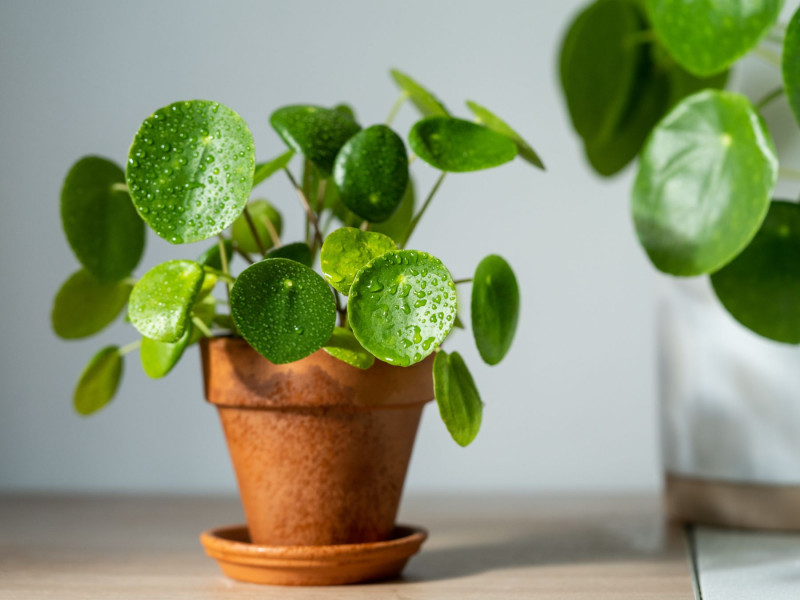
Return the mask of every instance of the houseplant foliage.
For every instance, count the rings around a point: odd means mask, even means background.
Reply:
[[[201,100],[175,102],[156,111],[142,123],[132,142],[125,171],[108,159],[92,156],[81,159],[69,170],[61,195],[61,214],[67,238],[82,266],[58,291],[52,312],[53,328],[62,338],[83,338],[104,329],[127,307],[127,319],[142,337],[125,347],[107,346],[91,359],[75,389],[74,404],[80,414],[92,414],[112,400],[123,371],[123,355],[138,348],[145,373],[156,378],[167,375],[190,345],[210,336],[240,336],[264,357],[276,364],[295,362],[321,349],[355,368],[369,369],[376,359],[405,368],[437,352],[433,371],[437,404],[450,433],[461,446],[472,442],[481,424],[482,404],[471,375],[458,353],[441,347],[459,319],[456,285],[473,282],[471,314],[477,348],[487,364],[497,364],[509,349],[515,333],[520,297],[514,273],[504,259],[493,254],[481,261],[474,278],[455,280],[439,257],[407,246],[447,172],[477,171],[498,166],[518,157],[540,169],[544,166],[535,151],[511,127],[486,108],[468,101],[474,121],[454,117],[434,95],[404,73],[390,72],[401,94],[386,123],[362,127],[349,106],[291,105],[274,110],[268,121],[288,149],[269,161],[257,162],[252,134],[243,119],[223,104]],[[306,239],[289,243],[282,239],[283,218],[272,204],[254,194],[256,186],[272,176],[285,176],[306,220]],[[133,274],[143,254],[145,224],[172,245],[213,240],[199,256],[167,261],[134,278]],[[421,206],[417,209],[408,165],[417,157],[441,173]],[[395,114],[407,100],[423,114],[408,133],[408,144],[390,127]]]
[[[632,215],[640,243],[655,266],[664,273],[680,276],[710,275],[713,288],[721,303],[736,320],[760,335],[783,343],[800,344],[800,302],[796,293],[800,280],[798,220],[800,216],[798,204],[773,198],[778,176],[799,179],[800,171],[780,166],[767,125],[759,112],[770,103],[785,99],[800,123],[800,11],[796,12],[787,26],[775,23],[783,3],[778,0],[755,0],[747,3],[722,0],[600,0],[585,7],[572,23],[564,39],[560,54],[561,82],[573,126],[582,139],[585,153],[596,173],[612,176],[638,157],[632,196]],[[749,53],[780,69],[783,85],[752,101],[743,95],[723,90],[729,69]]]

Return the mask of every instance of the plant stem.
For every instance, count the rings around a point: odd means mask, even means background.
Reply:
[[[206,265],[202,268],[207,272],[216,276],[219,278],[231,283],[235,282],[235,279],[231,275],[224,272],[216,269],[212,267]]]
[[[124,346],[119,349],[119,354],[123,356],[137,349],[141,346],[141,338]]]
[[[364,220],[360,226],[359,229],[362,231],[368,231],[369,229],[369,225],[370,225],[369,221],[365,220]]]
[[[202,320],[195,316],[193,316],[192,321],[195,327],[202,332],[204,336],[209,337],[213,337],[212,333],[205,324]]]
[[[409,228],[405,236],[401,245],[401,248],[405,246],[413,233],[419,221],[424,214],[443,181],[446,174],[443,170],[441,173],[427,197],[422,207],[416,216],[412,220],[409,226]]]
[[[798,181],[800,181],[800,170],[793,169],[781,167],[779,170],[779,176],[784,178],[791,179]]]
[[[471,283],[473,280],[473,278],[463,278],[461,279],[452,280],[454,284],[462,284]]]
[[[246,205],[243,210],[243,214],[253,237],[259,250],[262,255],[262,257],[266,257],[266,249],[264,246],[251,215],[250,214],[248,209]],[[266,222],[269,222],[269,219],[265,219]]]
[[[323,240],[320,232],[318,220],[311,207],[305,195],[288,168],[284,168],[284,171],[295,189],[309,221],[312,224],[314,232],[314,237],[321,247]]]
[[[771,63],[776,66],[780,67],[782,63],[780,55],[773,51],[760,47],[755,47],[753,50],[754,55],[766,61]]]
[[[391,126],[400,109],[409,96],[408,91],[403,91],[398,98],[392,107],[388,116],[385,122],[386,126]]]
[[[785,93],[785,89],[781,86],[776,88],[768,93],[763,97],[755,104],[755,108],[759,111],[776,99],[780,97]]]
[[[112,191],[116,191],[129,192],[129,189],[126,183],[120,182],[111,185],[111,189]]]
[[[224,238],[220,233],[218,236],[218,246],[219,246],[222,271],[225,275],[230,276],[227,253],[226,254],[224,243]],[[232,287],[231,280],[226,280],[226,286],[225,286],[228,299],[229,304],[230,303],[231,287]]]
[[[269,219],[265,219],[264,224],[270,236],[273,246],[276,248],[281,246],[282,242],[278,233],[273,223]]]

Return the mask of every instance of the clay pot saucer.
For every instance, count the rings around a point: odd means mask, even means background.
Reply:
[[[418,550],[427,537],[427,531],[422,528],[397,525],[388,540],[380,542],[313,546],[272,546],[251,544],[247,525],[235,525],[210,530],[201,534],[200,539],[208,555],[217,560],[223,572],[231,578],[250,583],[297,586],[322,586],[347,584],[393,578],[399,575],[408,561]]]

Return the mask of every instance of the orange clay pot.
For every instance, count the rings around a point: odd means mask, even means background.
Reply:
[[[391,536],[423,405],[433,398],[432,357],[406,369],[377,361],[369,370],[360,370],[336,359],[321,350],[293,364],[276,365],[261,356],[242,339],[216,338],[201,342],[206,399],[218,408],[236,475],[252,543],[273,546],[328,545],[385,541]]]

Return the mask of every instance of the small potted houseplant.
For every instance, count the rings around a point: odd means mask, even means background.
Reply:
[[[206,398],[218,407],[236,472],[248,528],[205,534],[206,548],[232,576],[252,581],[297,584],[343,583],[397,574],[425,536],[417,531],[397,531],[394,522],[422,406],[435,397],[441,416],[455,441],[464,447],[475,438],[482,420],[482,402],[464,360],[442,344],[459,321],[456,285],[471,284],[471,326],[481,358],[491,366],[501,361],[512,343],[518,318],[520,296],[513,271],[503,258],[491,254],[481,261],[472,278],[454,279],[438,257],[406,247],[447,173],[499,167],[517,156],[542,169],[540,158],[507,124],[478,104],[467,102],[475,122],[454,118],[437,98],[404,73],[391,71],[401,94],[386,123],[362,128],[350,107],[287,106],[272,112],[270,123],[289,149],[272,160],[256,164],[253,138],[247,125],[230,107],[200,100],[173,103],[156,111],[142,123],[132,142],[125,171],[107,159],[89,156],[78,161],[67,174],[60,199],[65,235],[82,266],[58,291],[52,313],[54,330],[63,338],[81,338],[98,332],[123,312],[142,337],[126,346],[104,347],[92,358],[75,387],[74,406],[81,415],[93,414],[111,401],[122,375],[124,354],[138,349],[144,371],[154,379],[166,375],[193,343],[201,346]],[[305,239],[289,243],[281,237],[282,217],[267,200],[250,200],[254,187],[275,175],[285,177],[305,216]],[[200,256],[157,264],[138,279],[131,277],[142,255],[145,224],[173,245],[214,239]],[[441,172],[421,207],[416,208],[408,164],[416,157]],[[403,102],[410,101],[424,116],[409,131],[410,159],[402,138],[390,126]]]
[[[589,4],[572,23],[562,45],[560,59],[562,85],[573,126],[582,139],[587,158],[597,173],[610,177],[639,157],[632,197],[632,215],[638,239],[657,270],[681,278],[710,275],[710,288],[673,285],[662,317],[661,400],[667,501],[671,513],[680,518],[728,525],[800,529],[800,374],[796,346],[800,341],[800,206],[795,201],[774,198],[778,177],[797,181],[800,171],[780,166],[763,110],[784,99],[800,121],[800,13],[796,13],[787,27],[775,23],[783,4],[780,0],[733,2],[674,0],[603,0]],[[776,88],[762,90],[752,101],[745,95],[724,90],[730,69],[746,54],[765,60],[782,80]]]

